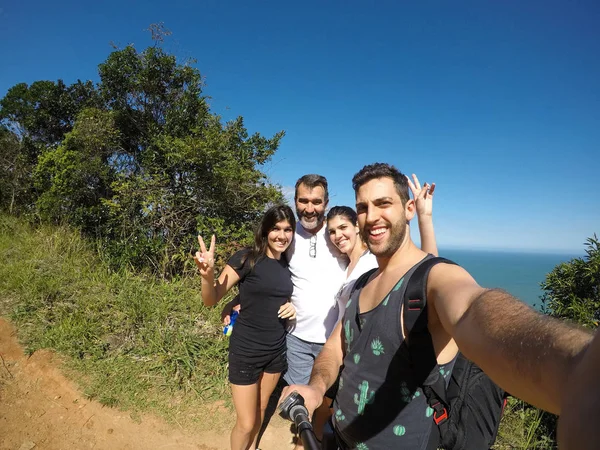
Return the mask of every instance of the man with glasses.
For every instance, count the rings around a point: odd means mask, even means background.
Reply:
[[[295,203],[298,221],[294,239],[287,252],[292,281],[294,286],[292,302],[296,310],[296,321],[287,337],[288,370],[284,376],[285,381],[290,384],[307,384],[314,361],[335,326],[338,316],[338,310],[335,298],[337,290],[344,280],[347,260],[329,239],[325,224],[325,212],[328,202],[328,186],[326,178],[320,175],[309,174],[301,177],[297,182],[295,188]]]
[[[345,279],[345,269],[348,263],[347,259],[330,240],[325,223],[325,213],[328,203],[328,184],[325,177],[315,174],[307,174],[298,179],[295,186],[295,203],[298,220],[294,239],[286,252],[293,285],[292,302],[296,310],[296,319],[287,336],[287,352],[288,368],[283,379],[289,384],[307,384],[315,360],[336,324],[339,313],[336,297],[337,290]],[[314,416],[314,427],[319,437],[329,415],[328,404],[324,403]],[[299,440],[295,450],[303,448]]]

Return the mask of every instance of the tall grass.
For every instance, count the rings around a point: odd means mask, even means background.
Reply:
[[[91,244],[87,243],[75,232],[66,228],[41,226],[34,228],[14,218],[0,215],[0,314],[10,317],[19,329],[19,337],[29,353],[41,348],[50,348],[65,356],[65,362],[88,396],[105,404],[135,411],[154,410],[179,421],[183,415],[215,400],[229,398],[226,380],[227,338],[222,336],[220,324],[220,308],[208,309],[202,305],[198,279],[184,279],[167,282],[125,272],[116,273],[110,270]]]
[[[495,445],[492,448],[496,450],[513,449],[554,449],[557,447],[556,440],[556,416],[538,409],[520,400],[513,398],[509,398],[501,423]]]

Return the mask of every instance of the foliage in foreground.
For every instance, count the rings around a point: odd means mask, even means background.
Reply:
[[[19,329],[19,336],[29,352],[44,348],[53,349],[66,356],[66,363],[77,374],[85,393],[105,404],[135,411],[152,409],[174,419],[180,411],[187,411],[183,418],[192,416],[199,405],[228,397],[226,378],[227,342],[220,331],[219,310],[203,308],[197,283],[182,281],[166,283],[127,273],[113,273],[79,235],[66,228],[41,226],[35,229],[12,217],[0,216],[0,308],[0,314],[9,316]]]

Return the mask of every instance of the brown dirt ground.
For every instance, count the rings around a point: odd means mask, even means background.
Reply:
[[[97,402],[89,400],[79,391],[76,385],[62,374],[60,360],[55,353],[45,350],[37,351],[28,358],[16,339],[16,330],[7,320],[0,319],[0,450],[63,449],[93,449],[100,450],[125,449],[129,450],[146,449],[182,449],[219,450],[229,448],[229,429],[218,425],[201,432],[172,425],[153,415],[144,414],[133,420],[128,412],[104,406]],[[264,450],[275,450],[292,448],[289,424],[278,417],[273,417],[259,445]],[[217,408],[214,414],[229,415],[228,411]],[[213,424],[228,423],[227,417],[222,420],[215,418]]]

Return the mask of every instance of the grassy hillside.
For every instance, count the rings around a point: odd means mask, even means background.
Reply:
[[[41,348],[53,349],[65,356],[66,365],[89,397],[94,398],[105,404],[135,411],[152,410],[168,418],[176,419],[193,417],[198,408],[208,402],[229,398],[226,380],[227,338],[222,336],[218,309],[209,309],[202,306],[198,279],[164,282],[129,273],[115,273],[109,270],[91,246],[82,240],[78,234],[66,228],[46,227],[33,228],[11,217],[0,216],[0,314],[11,319],[19,329],[19,337],[29,353]]]

